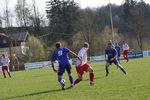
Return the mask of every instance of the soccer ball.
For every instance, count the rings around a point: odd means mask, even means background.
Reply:
[[[66,81],[63,79],[62,82],[64,85]]]

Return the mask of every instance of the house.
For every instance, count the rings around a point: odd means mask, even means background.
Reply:
[[[28,32],[20,32],[16,33],[7,34],[3,33],[0,33],[0,53],[6,52],[5,53],[9,54],[10,50],[10,46],[11,48],[12,53],[17,54],[25,54],[25,52],[27,48],[25,44],[26,40],[27,41],[29,34]]]

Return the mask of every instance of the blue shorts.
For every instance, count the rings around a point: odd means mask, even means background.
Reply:
[[[115,59],[111,61],[110,59],[107,60],[107,64],[108,62],[111,66],[112,63],[116,64],[119,63],[118,59],[116,57]]]
[[[65,70],[69,73],[71,73],[71,69],[72,69],[70,64],[65,64],[67,65],[59,65],[58,72],[58,74],[62,75],[65,71]]]

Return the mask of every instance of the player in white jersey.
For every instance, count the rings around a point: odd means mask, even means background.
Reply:
[[[123,51],[124,58],[128,63],[129,58],[128,60],[129,47],[129,46],[124,40],[123,43],[122,47]]]
[[[90,73],[89,77],[90,75],[90,85],[94,85],[93,79],[94,81],[94,75],[92,67],[88,64],[87,63],[87,51],[89,48],[89,44],[85,42],[83,48],[82,47],[78,54],[79,57],[81,57],[81,61],[79,60],[77,60],[76,65],[76,70],[78,74],[78,78],[75,80],[74,85],[75,85],[81,81],[82,81],[84,72],[89,72]]]
[[[5,71],[7,71],[7,72],[10,78],[11,76],[9,70],[9,62],[10,62],[9,58],[4,55],[6,54],[3,54],[1,59],[2,67],[2,71],[5,79],[6,77]]]

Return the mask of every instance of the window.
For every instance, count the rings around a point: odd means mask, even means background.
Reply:
[[[2,43],[5,44],[7,43],[7,40],[5,39],[4,38]]]

